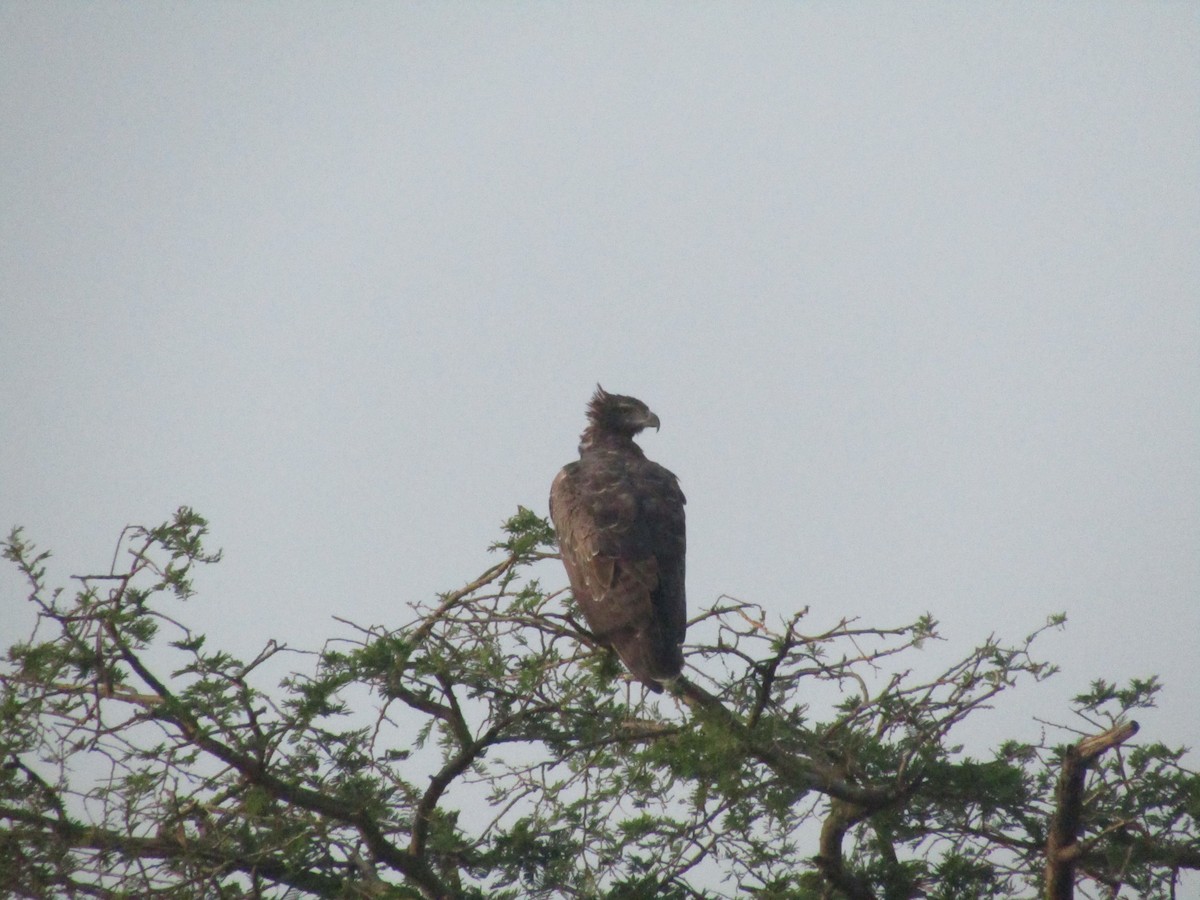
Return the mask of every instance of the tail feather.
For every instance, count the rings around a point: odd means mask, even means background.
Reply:
[[[622,662],[631,673],[655,692],[661,691],[664,683],[678,676],[683,669],[683,658],[681,646],[644,631],[634,631],[610,636],[610,642]]]

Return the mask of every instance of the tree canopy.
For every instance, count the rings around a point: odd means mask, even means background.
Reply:
[[[69,589],[46,584],[45,553],[15,529],[3,552],[26,576],[37,624],[0,665],[0,891],[25,897],[758,897],[762,898],[1173,897],[1200,864],[1200,777],[1185,765],[1184,751],[1136,734],[1135,711],[1152,705],[1160,684],[1152,677],[1122,685],[1097,680],[1038,742],[1006,741],[982,759],[962,752],[958,735],[963,721],[1016,687],[1028,695],[1055,667],[1037,656],[1037,637],[1060,616],[1018,641],[988,638],[931,676],[911,661],[939,633],[933,618],[874,627],[849,619],[813,625],[804,609],[778,622],[753,605],[723,597],[689,622],[686,677],[657,697],[631,681],[582,624],[566,592],[541,585],[536,564],[555,553],[548,523],[524,508],[504,524],[495,564],[464,586],[397,612],[402,624],[344,623],[322,649],[292,648],[268,639],[253,660],[236,659],[190,629],[176,600],[192,596],[195,569],[220,559],[206,548],[207,522],[183,507],[162,526],[125,528],[111,571],[79,575]]]

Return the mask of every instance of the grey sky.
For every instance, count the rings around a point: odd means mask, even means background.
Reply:
[[[642,446],[679,475],[689,499],[689,593],[694,610],[729,592],[782,615],[809,604],[814,631],[848,614],[872,624],[901,624],[928,610],[942,620],[950,654],[995,632],[1018,639],[1062,609],[1071,622],[1042,645],[1065,674],[993,716],[996,735],[1056,716],[1093,677],[1165,676],[1163,711],[1143,718],[1146,739],[1196,743],[1200,571],[1200,14],[1194,4],[659,4],[2,4],[0,14],[0,528],[19,523],[57,554],[56,574],[105,568],[122,525],[159,522],[182,502],[208,515],[227,560],[202,578],[186,617],[244,654],[273,637],[312,646],[341,629],[329,616],[399,625],[410,602],[466,582],[490,562],[484,549],[519,503],[545,514],[550,478],[573,455],[593,384],[642,397],[664,421]],[[28,628],[20,583],[0,573],[0,635],[6,645]]]

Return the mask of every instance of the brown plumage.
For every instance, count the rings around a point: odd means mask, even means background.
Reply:
[[[596,637],[615,650],[626,667],[652,690],[659,691],[663,682],[679,675],[683,664],[681,648],[686,627],[685,572],[686,543],[684,497],[674,474],[647,458],[632,438],[646,427],[659,428],[659,419],[638,399],[607,393],[598,385],[587,410],[588,424],[580,439],[580,459],[565,466],[553,481],[550,497],[550,511],[574,597]]]

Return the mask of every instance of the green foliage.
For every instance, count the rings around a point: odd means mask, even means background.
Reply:
[[[79,577],[74,594],[45,585],[45,554],[14,529],[3,553],[26,578],[37,623],[27,639],[9,648],[0,676],[0,891],[16,896],[531,897],[985,898],[1033,895],[1040,890],[1050,824],[1061,807],[1059,771],[1072,752],[1064,745],[1006,742],[985,759],[963,755],[956,738],[963,721],[1019,684],[1031,688],[1055,669],[1033,654],[1040,632],[1063,623],[1060,615],[1020,642],[985,641],[937,672],[920,677],[921,648],[940,637],[931,615],[901,627],[865,627],[849,619],[808,630],[807,610],[775,625],[753,606],[724,598],[690,624],[687,676],[664,695],[646,695],[578,620],[562,592],[547,592],[536,574],[555,547],[550,524],[523,507],[504,524],[498,562],[462,588],[413,606],[411,620],[391,628],[357,626],[313,657],[269,640],[254,659],[241,661],[187,628],[176,604],[194,597],[193,574],[221,556],[206,549],[207,522],[183,507],[167,524],[123,531],[117,565],[109,573]],[[1184,765],[1184,751],[1151,741],[1106,753],[1092,763],[1080,819],[1080,884],[1166,898],[1184,871],[1200,868],[1200,778]],[[1160,685],[1152,677],[1121,686],[1097,680],[1072,711],[1089,731],[1119,726],[1131,711],[1152,706]]]

